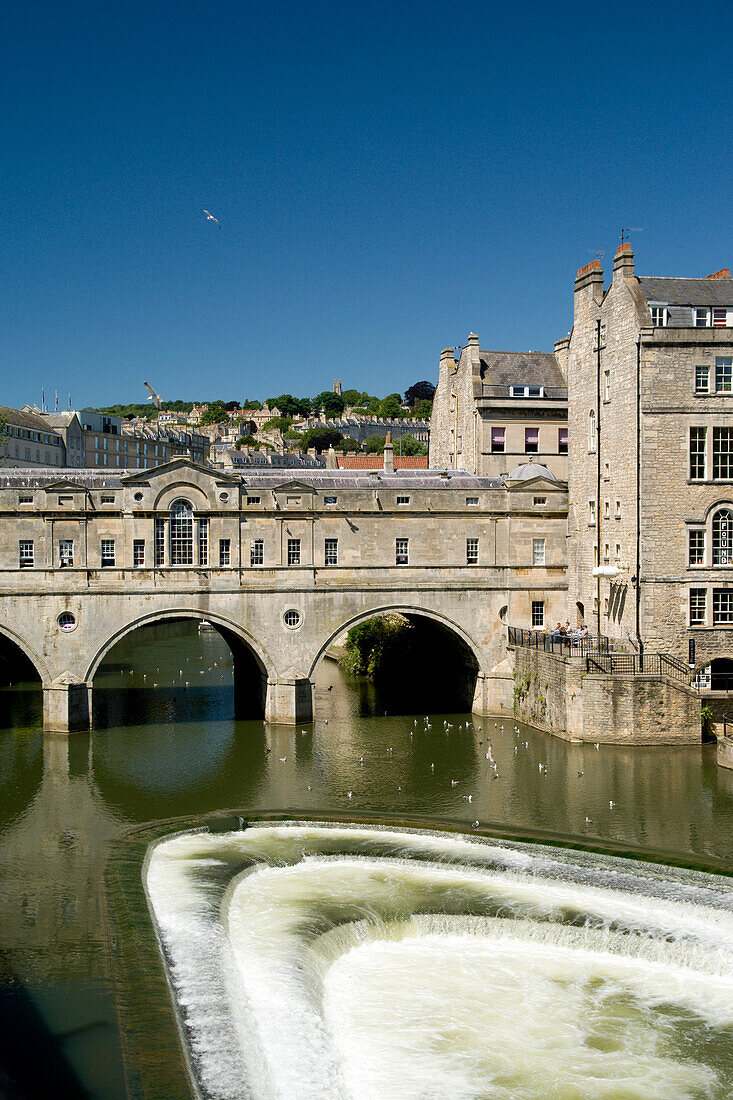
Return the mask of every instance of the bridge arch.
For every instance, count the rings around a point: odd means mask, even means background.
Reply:
[[[6,624],[1,624],[0,629],[0,639],[6,639],[16,647],[30,663],[41,681],[46,684],[52,678],[47,665],[43,659],[25,639]]]
[[[336,637],[362,622],[391,613],[401,614],[407,618],[414,617],[428,619],[448,630],[460,640],[471,654],[475,661],[479,672],[485,672],[483,650],[461,626],[449,617],[431,609],[400,602],[381,605],[360,612],[343,621],[320,645],[311,663],[308,674],[312,679],[316,667],[326,651],[333,643]]]

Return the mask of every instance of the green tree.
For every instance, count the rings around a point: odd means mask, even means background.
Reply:
[[[384,398],[379,404],[379,415],[386,418],[396,418],[404,416],[405,412],[401,407],[401,398],[399,394],[393,393]]]
[[[422,419],[429,419],[432,413],[433,401],[431,400],[424,399],[416,401],[414,408],[415,417]]]
[[[428,449],[427,445],[408,433],[400,436],[394,443],[395,453],[404,456],[422,456],[428,454]]]
[[[290,417],[301,416],[307,417],[311,411],[311,403],[309,399],[305,398],[296,398],[289,394],[283,394],[277,397],[268,398],[266,402],[269,408],[277,407],[281,415]]]
[[[342,396],[345,404],[345,406],[356,407],[360,406],[369,399],[370,395],[365,392],[361,392],[355,389],[347,389],[342,392]]]
[[[418,401],[423,400],[433,401],[436,388],[431,382],[424,380],[416,383],[405,391],[404,397],[405,403],[414,407]]]
[[[289,417],[272,417],[263,424],[262,429],[264,431],[277,430],[286,431],[292,426],[292,419]]]
[[[383,452],[385,444],[385,437],[378,435],[372,435],[365,440],[364,447],[365,451],[370,454],[381,453]]]
[[[220,400],[209,403],[208,407],[202,415],[201,420],[201,425],[214,424],[219,423],[228,419],[226,407],[223,401]]]
[[[346,453],[353,453],[360,452],[361,448],[357,440],[347,437],[342,439],[341,443],[339,445],[339,449]]]
[[[332,418],[339,417],[343,412],[345,406],[344,397],[331,391],[323,391],[312,399],[311,405],[314,412],[319,412],[322,408],[325,412],[327,417]]]
[[[336,446],[343,438],[342,434],[334,429],[323,426],[311,428],[302,435],[302,448],[305,451],[314,447],[318,454],[332,446]]]
[[[262,402],[255,400],[244,400],[241,405],[242,410],[246,411],[251,410],[260,410],[262,407]]]

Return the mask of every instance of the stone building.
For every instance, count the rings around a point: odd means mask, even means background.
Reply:
[[[457,361],[452,348],[441,352],[439,374],[431,420],[429,457],[432,468],[462,468],[482,476],[498,477],[522,462],[535,461],[547,467],[560,479],[567,480],[568,427],[566,378],[564,374],[565,348],[560,344],[554,353],[532,352],[522,353],[480,351],[478,336],[471,334]]]
[[[67,463],[65,442],[61,435],[51,427],[43,417],[31,410],[16,410],[8,407],[0,406],[0,467],[64,467]]]
[[[569,601],[575,605],[578,619],[630,648],[671,653],[700,671],[700,686],[733,690],[733,403],[733,282],[727,269],[703,278],[636,276],[632,247],[626,242],[616,250],[611,284],[606,288],[599,260],[579,269],[575,282],[573,330],[561,349],[566,356],[569,399]]]
[[[209,443],[205,436],[189,429],[161,428],[152,422],[138,420],[132,423],[122,418],[86,410],[49,413],[40,413],[36,410],[32,414],[37,416],[61,438],[65,446],[65,466],[73,467],[128,469],[144,469],[178,457],[186,456],[197,462],[204,462],[208,459]]]

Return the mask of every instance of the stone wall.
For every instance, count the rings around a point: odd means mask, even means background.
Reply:
[[[701,739],[700,697],[695,691],[668,677],[652,676],[610,676],[585,673],[585,659],[574,657],[566,658],[523,647],[514,649],[514,681],[515,715],[521,721],[565,739],[591,742],[643,744],[676,744],[699,743]]]

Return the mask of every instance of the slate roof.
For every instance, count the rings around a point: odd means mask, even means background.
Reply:
[[[46,418],[34,413],[18,410],[3,406],[0,406],[0,417],[7,421],[8,424],[44,433],[48,435],[53,435],[57,434],[49,424]]]
[[[648,302],[655,302],[672,305],[707,306],[733,306],[733,278],[729,277],[710,279],[703,278],[663,277],[639,277],[638,281]]]
[[[378,470],[383,468],[383,454],[373,455],[337,455],[338,469],[371,469]],[[394,454],[394,469],[428,469],[428,456],[401,456]]]
[[[566,389],[565,382],[554,354],[542,352],[514,352],[480,351],[481,369],[481,376],[484,386],[507,386],[516,385],[542,386],[549,389]]]

